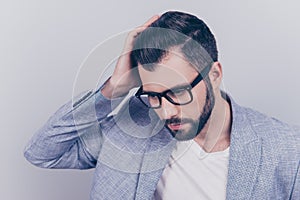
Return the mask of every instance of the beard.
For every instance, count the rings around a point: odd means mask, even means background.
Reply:
[[[189,119],[190,118],[185,118],[179,119],[181,118],[175,118],[167,119],[165,123],[166,127],[167,127],[174,138],[180,141],[184,141],[193,139],[194,138],[199,134],[206,124],[211,115],[215,102],[215,99],[210,82],[209,82],[205,85],[207,85],[206,90],[206,97],[205,104],[203,107],[202,112],[198,118],[197,120]],[[189,124],[191,127],[187,130],[180,130],[180,129],[175,131],[170,129],[167,125],[170,124],[175,124]]]

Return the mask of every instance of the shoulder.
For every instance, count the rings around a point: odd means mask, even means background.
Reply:
[[[285,159],[289,159],[300,160],[300,127],[294,126],[262,113],[254,109],[238,105],[231,97],[232,96],[227,95],[227,99],[230,101],[232,112],[233,124],[233,128],[235,131],[232,136],[234,138],[238,137],[241,138],[242,136],[244,142],[255,139],[259,140],[261,143],[262,151],[272,157],[281,157]]]
[[[300,127],[293,125],[291,125],[287,123],[272,117],[250,108],[243,107],[244,112],[251,126],[258,136],[264,138],[273,138],[282,139],[281,142],[298,141],[300,140]]]
[[[270,154],[274,154],[274,156],[278,156],[284,159],[293,159],[296,161],[300,160],[300,126],[291,125],[275,118],[262,113],[251,108],[241,107],[242,112],[244,112],[245,117],[250,125],[251,128],[258,138],[261,140],[263,149],[270,152]]]

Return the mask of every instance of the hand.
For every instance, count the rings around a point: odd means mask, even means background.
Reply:
[[[102,90],[102,94],[106,97],[109,98],[113,98],[125,95],[126,94],[133,88],[138,86],[141,85],[139,77],[138,72],[137,70],[132,70],[131,62],[130,58],[130,54],[133,48],[133,43],[136,37],[152,23],[158,19],[159,17],[160,16],[156,15],[152,17],[149,20],[141,26],[136,28],[129,33],[126,39],[124,47],[121,55],[118,60],[114,71],[112,75],[108,81],[107,81],[105,86]]]

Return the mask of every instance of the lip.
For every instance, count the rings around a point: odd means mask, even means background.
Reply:
[[[170,129],[175,131],[178,130],[182,129],[182,126],[185,124],[182,124],[178,123],[180,124],[175,123],[177,124],[173,123],[172,124],[168,124],[168,126]]]

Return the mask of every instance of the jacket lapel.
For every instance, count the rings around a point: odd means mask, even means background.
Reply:
[[[253,130],[249,121],[246,115],[246,109],[239,106],[231,100],[232,112],[232,126],[231,135],[230,154],[228,172],[227,188],[226,199],[251,199],[251,195],[254,188],[255,182],[257,181],[257,177],[261,159],[261,142]]]
[[[151,138],[151,142],[150,142],[146,153],[141,163],[141,168],[140,172],[138,176],[138,182],[135,197],[135,199],[152,199],[154,193],[159,180],[162,174],[164,169],[168,162],[172,152],[176,144],[176,140],[172,138],[168,130],[165,128],[161,131],[155,136]],[[153,169],[150,172],[149,169]]]

